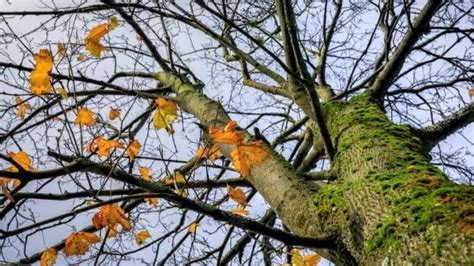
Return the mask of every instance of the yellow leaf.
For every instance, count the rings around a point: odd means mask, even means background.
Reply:
[[[107,238],[112,238],[116,236],[117,234],[117,232],[116,225],[112,226],[109,226],[108,229]]]
[[[153,122],[155,129],[165,128],[171,136],[174,132],[171,126],[173,122],[177,117],[177,106],[175,102],[162,98],[157,98],[155,101],[158,107],[154,113]]]
[[[309,255],[303,256],[304,265],[307,266],[314,266],[318,264],[321,259],[321,256],[318,254],[314,253]]]
[[[113,16],[109,18],[108,30],[110,31],[114,29],[118,26],[118,20],[116,16]]]
[[[145,201],[146,202],[150,205],[154,207],[155,208],[157,207],[158,203],[158,199],[156,198],[146,198]]]
[[[291,264],[295,266],[304,266],[303,258],[299,249],[292,249],[290,253],[291,253]]]
[[[247,201],[245,193],[239,188],[235,188],[231,186],[227,185],[227,192],[229,197],[243,207],[244,207],[247,205]]]
[[[36,53],[33,57],[36,63],[34,68],[31,73],[30,79],[31,87],[31,92],[36,95],[40,95],[46,93],[51,93],[52,90],[49,73],[53,66],[53,61],[52,56],[50,51],[45,49],[41,49],[37,55]]]
[[[111,108],[109,112],[109,118],[110,120],[114,120],[118,117],[120,116],[121,110],[122,109]]]
[[[83,55],[85,54],[79,54],[76,58],[77,61],[81,62],[85,60],[87,58]]]
[[[214,161],[216,160],[223,155],[222,153],[216,145],[213,145],[210,149],[207,147],[200,147],[196,152],[195,156],[200,157],[206,158],[212,161]]]
[[[144,180],[149,181],[151,181],[150,172],[149,168],[145,167],[139,167],[139,172],[141,176],[142,176]]]
[[[31,165],[32,162],[28,155],[24,152],[23,151],[19,151],[15,153],[11,152],[7,153],[7,156],[13,160],[20,165],[23,169],[28,170],[34,170],[34,169]],[[16,170],[17,171],[19,170],[14,166],[13,166]]]
[[[130,231],[132,227],[130,222],[126,216],[122,208],[117,203],[113,203],[115,204],[110,204],[102,206],[98,212],[93,216],[92,221],[93,225],[97,228],[101,228],[107,226],[115,227],[116,224],[120,224],[125,231]]]
[[[248,216],[249,212],[242,207],[236,207],[238,208],[234,208],[232,211],[233,214],[244,216]]]
[[[68,93],[64,88],[60,87],[61,88],[57,88],[56,91],[62,98],[63,100],[67,100],[69,96],[68,97]]]
[[[303,256],[302,255],[300,250],[295,248],[291,250],[291,261],[292,265],[297,266],[316,266],[319,262],[321,258],[322,257],[318,254],[314,253],[309,255]]]
[[[135,240],[138,246],[141,246],[147,239],[151,237],[148,231],[147,230],[143,230],[139,232],[135,235]]]
[[[193,235],[195,235],[197,228],[199,224],[195,222],[193,222],[188,228],[188,232]]]
[[[22,118],[22,121],[25,117],[26,112],[31,109],[31,105],[27,103],[23,103],[23,100],[18,96],[16,96],[15,100],[18,105],[18,113],[17,113],[21,120]]]
[[[75,123],[82,126],[94,126],[96,123],[96,121],[94,117],[95,113],[91,111],[87,108],[81,108],[80,110],[79,108],[78,114],[75,120]]]
[[[127,149],[127,153],[130,159],[130,160],[134,160],[134,159],[138,154],[140,152],[141,146],[140,142],[137,140],[133,140],[129,145]]]
[[[96,233],[80,232],[76,232],[78,233],[73,233],[69,235],[65,242],[65,246],[63,252],[66,256],[79,255],[83,255],[88,252],[91,244],[97,243],[101,241],[100,237]]]
[[[109,156],[112,148],[124,148],[124,144],[114,140],[108,140],[100,136],[96,138],[95,141],[97,143],[98,155],[100,157],[105,156]]]
[[[209,134],[211,138],[211,141],[218,143],[225,143],[229,144],[238,145],[242,143],[244,139],[245,135],[244,132],[240,131],[235,131],[236,126],[236,122],[234,121],[229,121],[225,128],[223,129],[212,128],[209,130]]]
[[[262,141],[256,141],[251,143],[238,145],[231,152],[232,163],[237,171],[239,171],[244,178],[250,175],[250,167],[260,165],[268,156],[268,152],[262,145]]]
[[[57,252],[55,249],[51,248],[50,248],[48,249],[47,249],[42,253],[40,261],[40,266],[52,266],[55,264],[57,257]]]
[[[57,43],[57,51],[60,56],[63,57],[66,55],[66,51],[65,47],[63,43]]]
[[[85,39],[85,47],[94,57],[99,58],[102,51],[108,50],[100,43],[100,38],[104,37],[107,32],[109,31],[108,28],[108,24],[100,24],[91,29],[91,30],[88,35]]]

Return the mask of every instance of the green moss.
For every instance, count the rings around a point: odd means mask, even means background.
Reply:
[[[388,218],[382,224],[378,224],[372,236],[367,243],[366,248],[368,252],[377,248],[385,247],[387,248],[391,247],[395,247],[400,243],[395,233],[396,231],[396,224],[392,218]]]

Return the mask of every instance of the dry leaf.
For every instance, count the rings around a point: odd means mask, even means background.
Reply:
[[[157,198],[147,198],[146,197],[145,202],[150,205],[154,208],[156,208],[158,204],[158,202],[159,202]]]
[[[108,229],[107,238],[112,238],[116,236],[117,234],[117,232],[116,225],[112,226],[109,226]]]
[[[83,255],[88,252],[92,244],[100,242],[101,238],[97,234],[93,233],[83,232],[76,232],[78,233],[73,233],[69,235],[65,242],[65,246],[63,252],[66,256],[79,255]]]
[[[85,55],[81,53],[82,54],[79,54],[76,58],[77,61],[81,62],[85,60],[86,59]]]
[[[122,109],[111,108],[109,112],[109,118],[110,120],[114,120],[120,116],[121,110]]]
[[[139,167],[139,172],[141,176],[142,176],[144,180],[149,181],[151,181],[150,172],[149,168],[145,167]]]
[[[229,197],[240,205],[245,208],[246,204],[247,206],[247,201],[245,193],[239,188],[235,188],[231,186],[227,185],[227,192]]]
[[[313,266],[317,265],[321,258],[322,257],[318,254],[314,253],[309,255],[303,256],[302,255],[300,250],[295,248],[291,250],[291,261],[292,265],[297,266]]]
[[[470,97],[470,98],[474,97],[474,87],[473,87],[469,89],[468,88],[468,93]]]
[[[139,141],[137,140],[133,140],[129,145],[127,149],[127,153],[130,159],[130,160],[134,160],[136,156],[137,156],[141,149],[141,145]]]
[[[211,141],[218,143],[225,143],[229,144],[238,145],[242,143],[244,139],[245,135],[243,131],[235,131],[236,126],[236,122],[234,121],[229,121],[225,128],[223,129],[211,128],[209,131],[209,136],[210,134]]]
[[[140,246],[145,243],[146,240],[151,237],[148,231],[149,230],[143,230],[139,232],[135,235],[135,240],[137,245]]]
[[[52,266],[55,264],[57,257],[57,252],[55,249],[51,248],[50,248],[48,249],[47,249],[42,253],[40,261],[40,266]]]
[[[108,30],[110,31],[116,28],[117,26],[118,28],[118,20],[116,16],[113,16],[109,18]]]
[[[153,122],[155,129],[159,129],[164,128],[167,130],[168,134],[172,135],[174,132],[171,125],[177,117],[177,106],[175,102],[162,98],[157,98],[155,101],[158,109],[154,113]]]
[[[239,171],[242,176],[246,177],[250,175],[250,167],[260,165],[268,156],[268,152],[262,145],[262,141],[256,141],[251,143],[238,145],[231,152],[232,163],[237,171]]]
[[[100,39],[105,36],[108,32],[109,31],[108,26],[108,24],[100,24],[92,28],[88,35],[85,39],[85,46],[86,50],[90,52],[93,57],[99,58],[101,54],[101,52],[107,50],[100,42]]]
[[[62,57],[66,56],[66,52],[65,45],[62,43],[57,43],[57,53]]]
[[[51,93],[52,90],[49,73],[53,66],[53,61],[52,56],[50,51],[45,49],[41,49],[37,55],[36,53],[33,57],[36,63],[34,68],[31,72],[30,80],[31,86],[31,92],[36,95],[40,95],[46,93]]]
[[[22,99],[18,96],[17,97],[16,95],[15,100],[18,105],[18,111],[17,116],[18,114],[19,118],[23,120],[25,117],[27,111],[33,108],[31,106],[29,103],[24,103]]]
[[[238,208],[234,208],[232,211],[233,214],[244,216],[248,216],[249,214],[249,212],[242,207],[236,207]]]
[[[193,235],[195,235],[197,228],[199,224],[195,222],[193,222],[188,228],[188,232]]]
[[[97,153],[100,158],[103,156],[109,156],[111,152],[111,149],[116,148],[124,148],[124,144],[119,142],[120,141],[112,140],[108,140],[100,136],[95,139],[96,147],[91,147],[91,149],[98,149],[98,153]]]
[[[115,204],[110,204],[102,206],[98,212],[93,216],[92,221],[93,225],[97,228],[101,228],[107,226],[115,227],[116,224],[120,224],[125,231],[130,231],[132,227],[122,208],[117,203],[113,203]]]
[[[213,161],[217,160],[219,157],[223,156],[222,152],[220,150],[217,145],[211,145],[213,146],[209,149],[208,147],[200,147],[196,152],[195,156],[198,157],[203,157]]]
[[[96,121],[94,117],[95,115],[95,113],[91,111],[87,108],[83,108],[79,109],[77,116],[75,120],[75,123],[81,126],[94,126],[96,123]]]
[[[56,91],[62,98],[63,100],[67,100],[69,96],[68,97],[68,93],[64,88],[60,87],[61,88],[57,88]]]

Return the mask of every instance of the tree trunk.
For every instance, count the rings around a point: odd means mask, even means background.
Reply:
[[[358,263],[365,265],[405,265],[410,264],[473,265],[474,261],[474,195],[472,187],[453,183],[436,167],[429,163],[429,155],[424,153],[423,143],[409,126],[393,124],[376,103],[371,100],[365,93],[353,98],[347,102],[337,101],[324,104],[325,114],[337,153],[333,161],[331,170],[337,177],[337,181],[315,193],[314,202],[317,207],[321,230],[325,232],[335,232],[342,239],[350,253]],[[338,256],[332,256],[336,263],[343,262]]]

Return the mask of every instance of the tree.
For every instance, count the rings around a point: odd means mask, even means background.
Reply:
[[[472,137],[463,135],[474,120],[474,106],[467,96],[472,94],[472,5],[450,1],[297,1],[122,1],[103,0],[92,5],[86,1],[57,7],[53,1],[38,10],[1,11],[2,126],[1,130],[3,206],[0,216],[3,260],[29,263],[56,257],[56,252],[78,256],[93,248],[93,252],[70,259],[92,263],[134,261],[163,264],[170,263],[291,262],[295,263],[302,246],[340,265],[365,264],[468,264],[474,262],[474,191],[472,187]],[[37,25],[21,31],[22,17]],[[446,140],[462,148],[452,151]],[[137,245],[126,242],[136,236]]]

